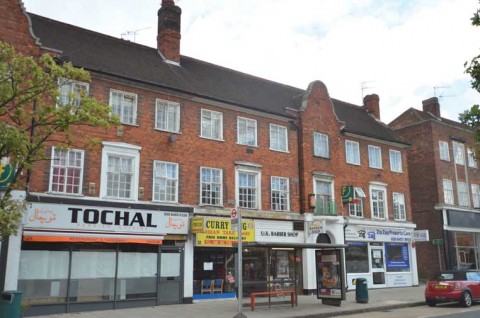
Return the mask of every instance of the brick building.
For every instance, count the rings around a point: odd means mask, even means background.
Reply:
[[[411,146],[408,150],[408,160],[410,179],[411,202],[413,218],[419,229],[429,229],[430,242],[417,243],[419,271],[419,278],[427,279],[436,272],[440,270],[460,268],[479,268],[478,250],[479,246],[478,231],[479,225],[478,210],[480,206],[480,175],[474,155],[476,144],[473,130],[466,126],[454,121],[441,117],[439,100],[435,97],[423,101],[423,111],[411,108],[403,113],[389,124],[401,137],[409,142]]]
[[[29,189],[26,198],[30,207],[19,236],[11,239],[16,247],[9,251],[11,262],[9,289],[20,289],[33,305],[30,314],[130,307],[190,302],[194,299],[235,296],[236,252],[230,219],[232,209],[239,208],[243,218],[244,237],[243,270],[245,292],[263,290],[274,284],[309,294],[317,288],[315,249],[349,246],[337,262],[346,261],[347,276],[336,273],[335,286],[327,289],[332,295],[341,295],[342,282],[351,289],[356,278],[364,277],[371,288],[409,286],[417,284],[415,248],[411,241],[413,229],[406,158],[407,144],[380,120],[379,96],[367,95],[362,106],[354,105],[331,98],[323,82],[315,81],[305,90],[274,82],[180,55],[180,32],[181,10],[172,1],[164,0],[159,11],[157,48],[146,47],[25,12],[20,0],[7,0],[0,5],[0,15],[8,11],[8,31],[0,33],[0,39],[13,44],[29,56],[48,52],[91,72],[92,83],[69,83],[60,87],[61,92],[88,91],[89,95],[110,104],[123,123],[112,129],[78,130],[75,134],[96,137],[102,142],[91,149],[81,144],[65,152],[52,143],[46,151],[51,160],[40,163],[31,171]],[[216,280],[220,283],[217,295],[212,289]]]

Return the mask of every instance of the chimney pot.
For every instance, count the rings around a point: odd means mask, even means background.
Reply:
[[[166,60],[171,62],[180,63],[180,43],[181,35],[180,31],[181,19],[181,11],[180,7],[176,6],[173,0],[162,0],[162,5],[158,12],[158,22],[157,45],[157,49]]]
[[[425,112],[429,112],[435,116],[439,118],[441,117],[440,108],[439,102],[437,97],[433,97],[426,100],[422,101],[423,111]]]
[[[365,96],[363,100],[364,107],[367,111],[367,112],[371,114],[378,120],[380,120],[380,113],[379,96],[376,94],[372,94]]]

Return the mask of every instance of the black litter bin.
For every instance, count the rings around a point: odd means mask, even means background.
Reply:
[[[0,304],[0,318],[21,318],[21,309],[22,291],[4,291],[1,293]]]
[[[359,303],[368,303],[368,287],[367,280],[364,278],[357,278],[356,281],[356,302]]]

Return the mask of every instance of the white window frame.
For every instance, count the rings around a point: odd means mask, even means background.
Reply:
[[[480,185],[476,184],[471,184],[472,200],[472,204],[474,208],[480,208]]]
[[[200,123],[201,128],[200,137],[208,139],[217,140],[223,141],[223,113],[221,112],[214,111],[207,109],[201,109],[201,125]],[[218,136],[214,135],[216,129]]]
[[[289,184],[289,178],[273,176],[271,178],[271,210],[273,211],[277,211],[282,212],[291,210],[290,209],[290,202],[289,195],[290,197]],[[280,208],[276,207],[276,205],[274,205],[274,194],[279,196],[277,197],[282,198],[282,194],[285,199],[286,199],[285,207],[283,210],[281,207],[282,204],[280,204]],[[275,181],[278,181],[278,183],[284,183],[280,185],[287,187],[284,189],[274,188]]]
[[[368,145],[369,166],[369,167],[377,169],[382,169],[382,158],[381,147],[372,145]]]
[[[456,142],[453,142],[454,159],[456,164],[464,165],[465,163],[465,148],[464,144]]]
[[[73,80],[64,78],[59,78],[58,80],[59,94],[57,103],[57,107],[61,107],[71,103],[74,109],[80,107],[81,103],[81,97],[80,92],[84,91],[87,96],[89,92],[89,84],[87,83]]]
[[[237,206],[241,208],[255,210],[262,210],[262,200],[261,171],[258,167],[252,166],[245,166],[237,166],[235,172],[235,190]],[[255,181],[255,195],[256,199],[252,207],[245,206],[240,204],[240,174],[245,174],[253,176]]]
[[[401,221],[405,221],[406,219],[406,210],[405,199],[405,195],[402,193],[393,192],[392,194],[393,206],[393,210],[394,220]]]
[[[448,179],[443,179],[442,185],[443,184],[444,203],[454,205],[455,203],[454,198],[453,185],[452,180]]]
[[[200,196],[199,194],[200,201],[200,205],[213,206],[223,206],[223,171],[222,169],[207,167],[202,167],[204,166],[200,167]],[[214,191],[211,191],[212,186],[218,186],[219,188],[219,197],[218,201],[219,201],[217,204],[213,203],[206,203],[202,201],[204,201],[203,190],[203,186],[204,184],[210,186],[209,194],[210,193]],[[204,181],[204,174],[207,170],[213,172],[215,172],[214,171],[219,173],[219,182],[215,182],[211,177],[209,181]],[[207,198],[206,196],[206,199],[214,200],[213,199],[212,197]]]
[[[328,158],[330,157],[329,148],[329,137],[327,134],[316,132],[315,131],[313,135],[314,145],[314,156],[322,157],[324,158]]]
[[[360,165],[360,152],[359,143],[355,141],[347,140],[345,140],[346,163],[356,165]]]
[[[386,186],[374,184],[371,184],[369,188],[370,195],[370,199],[371,213],[372,219],[388,219],[388,201],[387,190]],[[378,194],[379,193],[383,193],[383,200],[376,198],[374,198],[374,194]],[[380,203],[383,208],[383,213],[380,209]],[[376,202],[377,209],[374,207]]]
[[[325,197],[324,203],[325,207],[324,205],[325,212],[319,211],[320,215],[324,213],[329,214],[331,213],[330,209],[335,208],[338,214],[338,210],[335,201],[335,195],[334,178],[326,175],[314,175],[313,180],[313,187],[316,201],[316,205],[315,210],[319,209],[322,201],[319,196]],[[328,184],[329,188],[329,193],[319,193],[320,189],[318,189],[318,183],[323,183]]]
[[[275,151],[288,152],[288,132],[287,127],[278,125],[276,124],[270,124],[270,149]],[[280,136],[283,136],[283,141],[285,142],[282,142],[282,137]]]
[[[139,170],[140,172],[140,151],[143,147],[135,145],[119,142],[106,142],[102,142],[103,147],[102,152],[101,180],[100,197],[104,198],[117,200],[136,201],[138,200]],[[109,156],[129,158],[133,160],[132,165],[133,170],[130,188],[131,198],[123,198],[111,196],[107,196],[108,164],[108,160]]]
[[[351,202],[348,203],[348,207],[349,215],[352,217],[363,218],[364,214],[364,204],[363,200],[366,196],[362,188],[356,187],[354,187],[354,200],[355,200],[359,201],[357,203]]]
[[[402,165],[402,154],[400,151],[391,149],[389,150],[390,166],[390,170],[394,172],[402,173],[403,172]]]
[[[450,161],[449,147],[449,143],[445,141],[439,141],[439,150],[440,160],[446,161]]]
[[[475,153],[473,149],[469,148],[467,148],[468,162],[468,166],[472,168],[477,168],[477,162],[475,157]]]
[[[84,158],[84,151],[79,149],[59,150],[58,152],[66,152],[65,165],[61,165],[56,163],[55,156],[57,152],[57,147],[52,147],[51,154],[50,176],[49,181],[49,192],[55,193],[59,193],[69,195],[82,195],[83,191]],[[67,192],[66,189],[67,189],[68,171],[72,169],[79,170],[79,177],[78,192]],[[54,190],[53,186],[54,172],[55,168],[60,168],[64,169],[64,183],[63,185],[64,191]],[[80,167],[69,164],[70,160],[70,156],[74,154],[80,154]]]
[[[155,111],[155,129],[163,131],[178,133],[180,130],[180,104],[178,103],[156,98]],[[164,122],[160,122],[160,113],[163,113]]]
[[[242,117],[238,116],[240,117],[237,117],[237,143],[241,145],[245,145],[255,147],[257,146],[257,121],[253,119]],[[253,135],[253,140],[249,139],[249,131],[253,129]],[[245,134],[241,134],[244,130]],[[252,132],[250,132],[251,135],[252,133]]]
[[[152,197],[152,201],[157,202],[178,203],[179,191],[178,193],[179,185],[179,165],[178,163],[162,161],[158,160],[154,160],[153,165],[153,170]],[[165,198],[160,198],[160,192],[156,190],[157,179],[161,179],[165,180],[165,188],[171,188],[167,183],[174,183],[174,199],[168,199],[166,198],[168,194],[165,190]],[[167,175],[158,175],[160,174],[159,170],[161,165],[171,167],[175,167],[175,173],[176,177],[172,178]]]
[[[110,97],[109,104],[112,109],[112,114],[116,114],[120,120],[123,124],[132,125],[137,125],[137,107],[138,99],[137,94],[113,89],[110,89]],[[127,97],[133,99],[132,112],[132,116],[130,120],[126,120],[125,116],[125,107],[124,102]],[[114,107],[113,102],[113,97],[114,93],[120,95],[120,105],[118,105],[120,114],[113,111]]]
[[[457,182],[458,201],[458,205],[461,206],[466,207],[470,206],[469,199],[468,186],[466,182],[459,182],[461,181]]]

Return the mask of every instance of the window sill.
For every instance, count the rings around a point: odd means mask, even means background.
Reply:
[[[73,194],[60,192],[48,191],[47,190],[46,194],[51,195],[60,196],[77,197],[85,197],[85,195],[83,194]]]
[[[199,135],[198,136],[198,137],[203,139],[215,141],[224,142],[226,141],[222,138],[223,139],[220,139],[212,138]]]
[[[269,148],[269,150],[282,153],[291,153],[287,150],[281,150],[277,149]]]
[[[154,127],[154,130],[160,132],[175,134],[181,135],[182,133],[183,132],[177,131],[173,131],[161,129]]]
[[[157,200],[153,200],[150,202],[155,203],[167,204],[174,205],[180,205],[179,202],[175,201],[163,201]]]
[[[242,144],[237,142],[236,144],[242,146],[251,147],[255,148],[259,148],[259,146],[257,144],[255,145]]]
[[[356,163],[346,162],[346,164],[357,166],[361,166],[359,162],[358,164]]]

